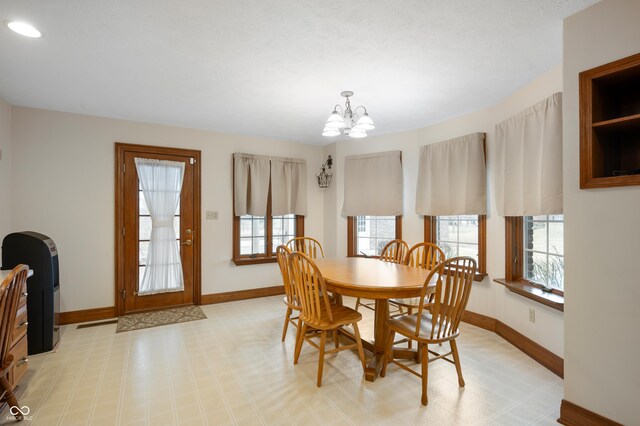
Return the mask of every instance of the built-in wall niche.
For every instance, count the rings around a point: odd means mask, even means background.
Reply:
[[[593,188],[617,186],[640,185],[640,53],[580,73],[580,188]]]

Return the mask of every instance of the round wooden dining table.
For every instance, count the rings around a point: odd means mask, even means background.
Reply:
[[[372,258],[354,257],[350,258],[318,258],[313,260],[324,278],[328,291],[342,295],[376,300],[375,302],[374,342],[362,341],[365,348],[372,352],[373,356],[365,369],[365,379],[373,382],[378,375],[381,368],[388,332],[387,321],[389,317],[389,307],[388,300],[392,298],[407,298],[419,296],[421,290],[430,271],[425,269],[387,262]],[[396,350],[396,354],[401,356],[400,352],[406,352],[406,356],[414,357],[415,352],[408,350]]]

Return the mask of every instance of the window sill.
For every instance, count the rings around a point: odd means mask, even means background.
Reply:
[[[277,263],[277,257],[261,257],[249,258],[251,257],[235,258],[231,261],[237,266],[241,266],[258,264],[273,263]]]
[[[495,282],[504,285],[510,291],[560,311],[564,312],[564,296],[550,292],[546,292],[524,280],[514,281],[507,280],[502,278],[492,280]]]
[[[486,273],[476,273],[476,275],[474,277],[474,281],[479,282],[483,281],[484,279],[487,275]]]

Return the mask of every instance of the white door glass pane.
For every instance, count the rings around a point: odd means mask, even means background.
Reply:
[[[151,217],[147,216],[140,216],[139,219],[139,239],[142,240],[149,240],[151,235],[152,223]]]
[[[145,269],[146,271],[146,266],[141,266],[137,269],[139,269],[138,282],[139,282],[138,289],[142,281],[142,279],[144,275]]]
[[[174,219],[174,231],[176,236],[179,241],[181,237],[180,228],[180,216],[175,216]]]
[[[139,191],[139,215],[149,215],[149,213],[145,199],[142,191]]]
[[[145,265],[146,263],[149,245],[149,242],[139,242],[139,265]]]

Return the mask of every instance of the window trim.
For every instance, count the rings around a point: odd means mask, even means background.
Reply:
[[[478,215],[478,265],[476,274],[473,280],[480,282],[487,276],[486,269],[486,215]],[[436,231],[436,220],[437,216],[424,216],[424,241],[428,243],[436,244],[437,240]]]
[[[379,258],[379,256],[365,256],[359,253],[356,253],[356,243],[357,223],[356,216],[347,216],[347,257],[360,257]],[[395,216],[395,239],[402,239],[402,215],[397,215],[399,216]]]
[[[511,291],[524,297],[541,303],[558,310],[564,311],[564,292],[555,288],[550,291],[543,291],[544,286],[538,283],[523,277],[523,261],[524,257],[523,242],[524,220],[522,216],[505,216],[505,278],[500,278],[494,279],[494,282],[504,285]]]
[[[267,204],[267,209],[265,217],[265,253],[254,255],[240,255],[240,217],[234,214],[233,219],[233,253],[232,260],[236,266],[270,263],[277,263],[277,258],[274,252],[273,243],[273,220],[271,202],[271,189],[269,189]],[[304,220],[305,216],[299,215],[295,215],[295,237],[304,237]]]

